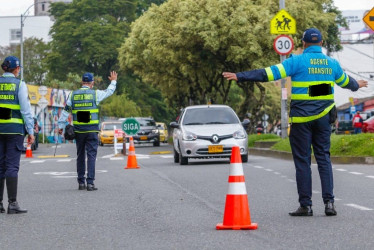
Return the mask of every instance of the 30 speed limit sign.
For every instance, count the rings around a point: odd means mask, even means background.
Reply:
[[[286,35],[279,35],[279,36],[275,38],[273,45],[274,48],[276,52],[280,55],[287,55],[291,53],[294,47],[294,43],[292,38]]]

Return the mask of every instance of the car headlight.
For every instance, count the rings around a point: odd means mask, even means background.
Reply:
[[[186,132],[184,133],[183,134],[183,140],[189,141],[193,141],[197,139],[197,135],[194,134],[190,132]]]
[[[159,133],[159,130],[155,129],[154,130],[153,128],[152,133],[157,134]]]
[[[239,130],[235,132],[234,131],[233,137],[236,139],[242,139],[246,138],[246,134],[243,132],[245,131]]]

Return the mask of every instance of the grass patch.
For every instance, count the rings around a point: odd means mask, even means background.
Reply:
[[[258,141],[277,141],[282,139],[278,136],[274,134],[261,134],[259,135],[255,134],[251,134],[249,135],[248,136],[248,146],[250,147],[254,147],[255,142]]]
[[[374,134],[368,134],[346,135],[337,135],[333,134],[331,137],[331,145],[330,150],[331,156],[374,156]],[[270,149],[282,151],[291,152],[291,149],[288,138],[281,140]]]

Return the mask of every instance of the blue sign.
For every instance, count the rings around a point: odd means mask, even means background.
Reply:
[[[355,114],[356,112],[356,107],[355,106],[351,106],[350,108],[350,112],[351,114]]]

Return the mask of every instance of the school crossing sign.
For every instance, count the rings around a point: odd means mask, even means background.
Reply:
[[[283,9],[282,9],[274,16],[270,23],[270,33],[273,34],[295,34],[296,32],[296,21],[288,12]]]

